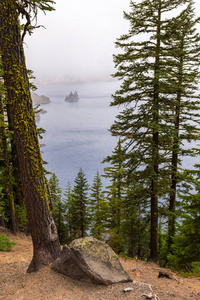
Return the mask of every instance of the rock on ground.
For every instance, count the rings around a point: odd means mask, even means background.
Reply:
[[[117,256],[110,247],[106,243],[90,237],[75,240],[68,246],[64,245],[62,252],[59,258],[54,261],[51,267],[54,271],[68,276],[72,278],[88,282],[107,285],[115,283],[132,281],[127,272],[124,270]]]

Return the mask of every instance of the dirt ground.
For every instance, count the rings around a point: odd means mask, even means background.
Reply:
[[[155,264],[130,260],[125,259],[121,259],[121,263],[130,275],[133,281],[128,283],[116,284],[106,287],[77,281],[52,271],[49,266],[44,268],[38,272],[29,274],[25,273],[32,257],[32,245],[31,238],[19,232],[15,237],[6,231],[5,234],[9,236],[11,240],[17,243],[10,252],[0,252],[0,300],[44,300],[48,299],[57,300],[110,300],[133,299],[138,300],[143,299],[156,299],[163,300],[176,299],[183,300],[187,299],[200,300],[200,278],[185,278],[179,277],[176,273],[172,273],[172,279],[164,278],[158,278],[159,270],[165,270],[160,268]],[[125,288],[132,288],[132,290],[125,292]],[[1,234],[4,230],[0,229]]]

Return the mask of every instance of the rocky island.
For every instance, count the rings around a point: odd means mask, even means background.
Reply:
[[[31,92],[32,102],[33,100],[33,105],[42,104],[50,103],[51,101],[49,98],[43,95],[39,96],[39,95],[33,92]]]
[[[75,93],[70,92],[69,96],[66,96],[65,101],[66,102],[76,102],[80,99],[79,98],[77,91],[73,92]]]
[[[36,105],[36,107],[41,104],[47,104],[51,102],[51,100],[47,97],[43,95],[39,96],[39,95],[33,92],[31,92],[31,95],[34,108]],[[40,111],[39,112],[35,114],[36,121],[39,121],[40,119],[40,115],[46,113],[47,111],[43,109],[39,108]]]

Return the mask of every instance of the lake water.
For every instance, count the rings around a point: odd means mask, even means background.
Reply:
[[[37,93],[46,95],[50,98],[52,102],[41,106],[48,112],[45,114],[41,115],[41,120],[36,124],[40,127],[44,128],[46,132],[42,141],[46,146],[42,149],[43,155],[43,159],[49,163],[45,166],[47,170],[55,173],[59,179],[61,187],[64,189],[69,181],[73,185],[79,169],[82,168],[91,186],[95,175],[98,169],[101,175],[106,164],[101,163],[104,158],[112,153],[117,143],[116,137],[113,137],[108,130],[113,122],[118,112],[118,108],[109,106],[111,100],[111,96],[119,86],[119,82],[96,82],[94,83],[82,83],[59,85],[45,85],[39,86]],[[80,98],[79,102],[71,103],[64,101],[65,97],[76,90]],[[193,164],[199,162],[199,158],[188,157],[183,159],[183,167],[192,168]],[[108,183],[103,177],[102,179],[104,186]],[[187,147],[195,146],[192,144],[187,144]]]
[[[46,95],[50,98],[52,102],[48,104],[41,105],[48,113],[42,114],[40,121],[37,122],[38,127],[44,128],[46,132],[41,143],[46,145],[42,149],[43,154],[43,159],[49,163],[45,166],[47,170],[55,173],[60,181],[60,186],[64,189],[69,181],[73,186],[76,175],[81,167],[88,178],[88,183],[91,185],[98,169],[101,175],[106,165],[101,163],[106,156],[111,154],[115,147],[117,142],[116,137],[113,137],[108,130],[113,121],[119,109],[109,106],[111,99],[111,95],[118,87],[118,82],[106,82],[104,83],[89,83],[57,85],[47,85],[39,86],[37,93]],[[71,91],[77,90],[80,100],[74,103],[65,102],[64,99]],[[105,186],[105,179],[102,179]]]

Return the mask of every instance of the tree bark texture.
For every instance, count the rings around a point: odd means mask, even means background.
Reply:
[[[161,39],[160,35],[161,17],[161,1],[159,1],[158,13],[157,30],[157,40],[155,58],[154,81],[154,88],[153,111],[153,149],[152,153],[153,171],[151,190],[151,226],[150,249],[150,260],[156,263],[158,262],[158,185],[159,163],[159,132],[158,134],[159,128],[159,89],[159,85],[160,51],[160,47]]]
[[[179,88],[177,92],[177,96],[175,109],[174,128],[174,136],[172,154],[172,164],[171,187],[169,206],[169,210],[168,231],[168,250],[171,254],[173,252],[172,251],[171,247],[173,243],[173,238],[175,234],[175,221],[176,199],[176,194],[178,178],[177,179],[178,169],[178,159],[179,147],[180,139],[179,135],[180,127],[180,118],[181,102],[182,96],[183,74],[183,62],[184,36],[182,36],[180,44],[180,48],[179,50],[181,54],[179,58],[179,67],[178,84]]]
[[[7,91],[7,108],[9,120],[13,129],[13,141],[15,144],[21,182],[22,182],[23,192],[26,204],[28,218],[33,244],[34,252],[32,261],[27,272],[37,271],[42,266],[48,264],[58,257],[61,251],[56,226],[50,213],[45,183],[44,173],[35,122],[35,118],[32,103],[23,49],[17,10],[17,1],[13,0],[0,0],[0,52],[2,57],[2,61],[4,74],[4,81]]]

